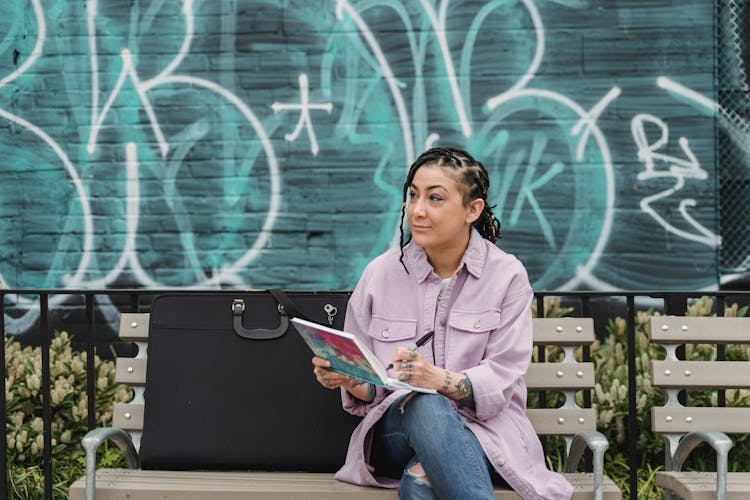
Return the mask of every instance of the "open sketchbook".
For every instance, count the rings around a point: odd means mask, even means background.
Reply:
[[[294,317],[291,321],[316,356],[326,359],[331,362],[331,370],[351,376],[392,390],[399,389],[404,389],[417,392],[436,393],[434,389],[412,386],[387,376],[386,370],[374,354],[355,336],[349,333]]]

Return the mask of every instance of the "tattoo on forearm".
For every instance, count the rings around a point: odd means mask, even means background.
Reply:
[[[475,406],[473,390],[471,382],[467,375],[463,373],[458,374],[458,377],[453,377],[453,375],[450,371],[446,370],[443,384],[439,391],[446,396],[454,400],[459,405],[471,408]],[[454,378],[457,378],[454,386],[453,382]]]
[[[472,385],[468,376],[464,375],[464,378],[460,380],[456,383],[456,401],[459,405],[471,408],[475,406],[473,391]]]
[[[451,376],[451,372],[450,372],[446,370],[445,373],[445,377],[443,385],[440,390],[442,392],[446,394],[447,395],[451,387],[452,378]]]
[[[351,384],[350,388],[353,389],[356,387],[367,384],[367,392],[365,396],[361,400],[367,403],[371,402],[375,397],[376,393],[375,386],[363,380],[354,378]]]
[[[370,402],[374,400],[376,395],[376,389],[374,384],[372,384],[368,383],[367,394],[367,402]]]
[[[363,380],[359,379],[354,379],[350,386],[352,389],[362,385],[367,384],[367,392],[365,396],[362,400],[365,402],[371,402],[375,397],[376,393],[375,386]]]

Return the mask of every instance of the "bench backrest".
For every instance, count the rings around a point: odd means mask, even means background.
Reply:
[[[132,358],[119,357],[116,362],[115,382],[127,385],[134,389],[134,398],[128,403],[115,403],[113,411],[113,426],[125,430],[130,434],[136,449],[140,449],[140,442],[142,434],[144,410],[144,393],[146,380],[147,350],[149,323],[149,313],[122,313],[120,317],[119,334],[121,340],[134,342],[138,350],[136,357]]]
[[[578,432],[596,430],[596,416],[594,408],[583,408],[577,404],[575,396],[577,391],[594,389],[595,382],[593,362],[580,362],[575,360],[574,351],[580,346],[590,346],[595,339],[593,318],[582,318],[564,317],[562,318],[534,318],[533,323],[534,344],[540,347],[547,346],[558,346],[563,349],[564,357],[561,362],[532,362],[524,378],[529,390],[560,391],[565,397],[562,406],[555,408],[527,409],[527,413],[538,435],[556,435],[564,437],[568,449],[573,436]]]
[[[750,344],[750,318],[724,317],[653,316],[649,323],[649,341],[663,346],[666,351],[665,360],[651,360],[650,373],[652,386],[663,389],[667,394],[667,401],[664,406],[651,408],[652,430],[662,434],[667,438],[668,456],[672,457],[681,436],[692,431],[718,431],[728,433],[750,433],[750,408],[716,407],[689,407],[682,404],[678,397],[679,391],[687,389],[711,390],[733,388],[750,388],[750,365],[744,361],[690,361],[677,359],[677,347],[687,344]]]
[[[571,437],[579,431],[596,430],[596,417],[593,408],[582,408],[575,403],[575,392],[594,388],[594,367],[592,362],[579,362],[574,359],[573,352],[578,346],[590,345],[595,338],[592,318],[534,318],[533,323],[534,345],[560,346],[565,354],[564,361],[557,363],[532,363],[525,377],[527,387],[531,390],[552,390],[562,392],[565,396],[565,403],[560,408],[529,409],[528,414],[537,434]],[[132,387],[135,395],[130,403],[115,403],[113,414],[113,425],[129,432],[137,449],[139,449],[143,425],[149,319],[149,313],[121,313],[119,330],[121,340],[134,342],[139,349],[136,358],[117,358],[115,381]]]

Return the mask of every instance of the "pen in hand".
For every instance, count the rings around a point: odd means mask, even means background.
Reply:
[[[426,343],[434,336],[435,332],[434,330],[431,330],[428,332],[423,336],[418,339],[415,343],[416,348],[418,348],[422,346]],[[386,371],[391,370],[394,366],[393,362],[386,367]]]

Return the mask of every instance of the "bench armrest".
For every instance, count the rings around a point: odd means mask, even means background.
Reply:
[[[129,468],[134,469],[139,468],[139,463],[138,454],[129,435],[121,429],[110,427],[92,429],[82,438],[82,444],[86,452],[86,496],[87,500],[94,500],[96,493],[95,480],[96,482],[96,453],[98,448],[110,438],[122,450],[125,455]]]
[[[609,445],[607,438],[601,433],[597,431],[587,431],[577,433],[573,438],[571,442],[565,468],[565,472],[575,472],[581,459],[584,455],[587,448],[591,450],[593,454],[593,476],[594,500],[600,500],[603,498],[604,474],[604,453],[608,449]]]
[[[727,488],[728,452],[734,446],[732,441],[724,432],[708,431],[695,431],[687,434],[680,439],[671,461],[671,466],[667,470],[679,472],[685,460],[693,449],[699,444],[703,442],[707,443],[716,451],[717,463],[717,499],[725,499]]]

